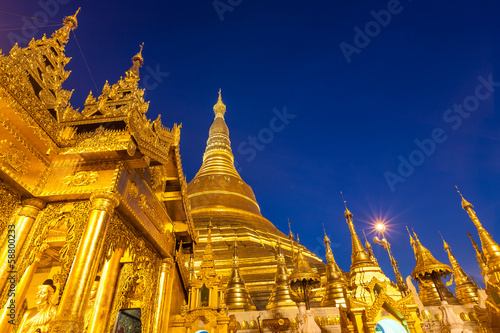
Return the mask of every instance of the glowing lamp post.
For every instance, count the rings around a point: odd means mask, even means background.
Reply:
[[[384,231],[386,230],[386,226],[383,222],[379,222],[375,224],[375,229],[382,234],[382,240],[377,237],[374,238],[373,242],[382,246],[387,250],[390,260],[391,260],[391,264],[394,270],[398,287],[403,296],[406,296],[408,293],[408,288],[398,268],[399,264],[398,263],[393,256],[391,250],[391,245],[386,239],[384,235]]]

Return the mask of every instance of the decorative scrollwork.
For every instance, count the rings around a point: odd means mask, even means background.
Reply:
[[[74,187],[86,186],[90,185],[94,183],[98,180],[99,176],[98,172],[94,171],[77,171],[70,175],[65,176],[62,180],[62,183],[67,186],[76,186]]]
[[[16,146],[14,144],[10,143],[6,140],[2,140],[0,143],[0,158],[4,159],[7,164],[15,170],[22,173],[26,173],[29,167],[29,162],[25,153]]]

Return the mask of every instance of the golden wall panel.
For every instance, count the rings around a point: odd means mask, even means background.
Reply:
[[[42,192],[42,196],[60,196],[84,194],[89,194],[97,190],[102,191],[113,191],[115,187],[116,181],[121,170],[121,165],[118,163],[100,162],[102,163],[80,163],[82,162],[70,163],[55,163],[47,177],[46,183]]]
[[[22,137],[15,133],[11,127],[4,121],[0,121],[0,170],[7,174],[11,179],[29,192],[35,193],[37,185],[42,177],[45,170],[47,169],[48,165],[42,158]]]

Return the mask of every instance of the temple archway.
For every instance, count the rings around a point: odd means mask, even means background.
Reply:
[[[398,321],[391,319],[381,319],[377,324],[375,330],[376,332],[385,333],[406,333],[408,332],[403,325],[401,325]]]

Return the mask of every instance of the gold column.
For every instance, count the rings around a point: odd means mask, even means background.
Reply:
[[[171,280],[173,280],[172,272],[173,262],[172,258],[166,258],[162,263],[161,270],[158,283],[157,307],[154,315],[153,332],[166,332],[168,325],[168,315],[167,311],[171,302],[171,292],[170,288],[171,284]]]
[[[101,255],[110,219],[115,209],[119,204],[119,199],[116,193],[110,192],[96,192],[91,195],[90,200],[92,205],[87,224],[78,248],[57,312],[56,317],[50,326],[50,331],[55,333],[80,332],[83,330],[84,322],[84,313],[93,282],[97,273],[98,262]]]
[[[13,308],[16,319],[22,306],[24,300],[27,292],[39,263],[45,250],[49,247],[45,242],[36,255],[32,263],[28,267],[21,278],[19,282],[15,287],[15,292],[7,301],[4,307],[4,310],[0,318],[0,333],[7,333],[11,332],[13,325],[9,324],[10,319],[14,319],[10,316],[11,314],[11,308],[8,307],[13,302],[15,308]]]
[[[24,199],[21,208],[14,222],[15,228],[15,260],[19,258],[18,256],[31,229],[31,228],[39,213],[45,206],[45,202],[37,198]],[[2,245],[2,251],[0,257],[1,262],[0,271],[0,290],[4,289],[10,270],[8,265],[9,245],[9,237],[7,237]]]
[[[96,301],[93,312],[92,319],[86,332],[99,333],[105,333],[107,328],[106,326],[108,321],[117,281],[120,270],[120,261],[124,252],[124,247],[119,247],[113,251],[113,253],[109,259],[105,262],[98,290],[96,297]]]
[[[166,305],[164,313],[164,315],[161,328],[162,328],[161,332],[167,332],[169,326],[171,307],[172,306],[173,286],[175,277],[174,275],[175,269],[176,271],[175,265],[171,265],[169,276],[170,277],[168,282],[167,291],[166,297],[170,300],[169,301]]]

